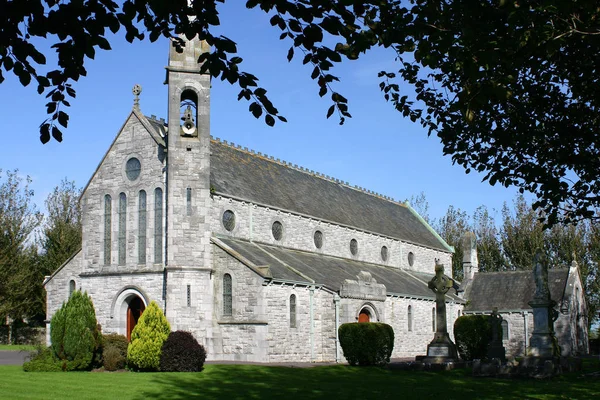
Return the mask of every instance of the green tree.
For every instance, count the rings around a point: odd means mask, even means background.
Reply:
[[[42,252],[43,250],[42,263],[46,274],[52,273],[77,251],[81,248],[81,219],[79,203],[79,198],[82,190],[77,188],[74,182],[63,179],[59,185],[55,187],[53,191],[48,197],[45,202],[46,208],[48,213],[43,226],[42,235],[40,239]]]
[[[410,205],[427,223],[431,224],[432,222],[429,215],[429,203],[424,192],[421,192],[417,195],[413,195],[408,199],[406,200]]]
[[[461,244],[463,235],[471,229],[468,220],[468,216],[466,212],[454,207],[455,206],[450,205],[445,215],[433,223],[434,227],[440,236],[451,246],[455,247],[455,252],[452,263],[452,276],[459,281],[463,279],[462,260],[463,262],[463,250]]]
[[[600,320],[599,314],[600,310],[600,224],[596,221],[588,222],[588,231],[586,243],[585,256],[580,259],[578,258],[584,289],[588,311],[588,324],[591,326]]]
[[[514,210],[511,210],[505,202],[502,212],[503,222],[501,233],[501,241],[503,249],[509,269],[517,269],[530,270],[533,266],[533,258],[537,249],[546,249],[544,241],[545,239],[543,225],[540,221],[540,216],[525,199],[521,194],[513,202]]]
[[[9,317],[13,319],[36,316],[39,312],[39,307],[29,301],[29,288],[25,286],[24,278],[35,275],[35,269],[40,265],[37,261],[37,249],[30,241],[33,231],[39,226],[42,216],[37,210],[33,201],[33,192],[29,186],[31,182],[29,177],[23,178],[19,176],[17,170],[6,172],[4,177],[0,169],[0,317]]]
[[[502,250],[500,239],[500,235],[494,218],[489,212],[486,206],[482,205],[475,210],[473,217],[473,228],[477,241],[477,248],[479,268],[479,272],[501,271],[506,268],[506,262]]]
[[[101,335],[98,328],[94,307],[89,294],[77,290],[71,296],[54,315],[51,321],[50,333],[53,353],[61,365],[62,369],[67,371],[78,370],[86,370],[91,368],[94,358],[99,351],[101,342]]]
[[[155,371],[159,370],[161,350],[164,341],[168,338],[170,331],[170,325],[159,306],[153,300],[145,310],[139,319],[131,334],[131,341],[128,347],[127,354],[127,360],[129,365],[139,370],[148,371]]]
[[[420,0],[309,1],[305,0],[248,0],[239,6],[262,10],[279,37],[290,44],[286,58],[302,57],[302,63],[311,65],[319,96],[331,95],[327,118],[337,112],[341,123],[350,116],[347,98],[333,89],[338,78],[332,73],[335,64],[367,56],[374,47],[388,48],[396,67],[379,73],[383,95],[401,113],[440,138],[444,152],[465,169],[483,172],[490,184],[512,185],[536,194],[535,208],[542,208],[549,223],[591,217],[600,203],[600,182],[596,177],[600,166],[600,147],[596,147],[600,81],[597,77],[600,49],[600,10],[594,0],[564,0],[556,3],[543,0],[483,0],[475,2]],[[185,1],[95,0],[64,2],[53,0],[2,1],[1,6],[0,67],[15,74],[25,86],[34,81],[40,94],[46,94],[48,119],[41,124],[40,138],[62,140],[61,126],[66,127],[69,119],[65,109],[76,93],[71,84],[86,74],[85,60],[94,58],[96,51],[111,49],[105,32],[124,29],[127,42],[168,37],[182,45],[178,35],[200,38],[212,46],[212,53],[199,56],[203,71],[240,87],[239,98],[250,102],[250,110],[257,118],[264,116],[266,124],[274,125],[276,118],[285,121],[258,84],[258,77],[242,70],[243,61],[233,40],[220,34],[219,5],[226,0]],[[57,53],[57,64],[45,71],[46,58],[36,47],[44,38]],[[0,68],[0,82],[4,79]]]

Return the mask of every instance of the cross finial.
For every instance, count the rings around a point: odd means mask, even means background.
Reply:
[[[134,95],[134,108],[139,110],[139,95],[141,94],[142,90],[142,89],[141,85],[137,84],[135,84],[132,90],[132,92]]]

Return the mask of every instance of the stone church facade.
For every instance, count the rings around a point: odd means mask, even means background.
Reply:
[[[83,238],[82,248],[43,283],[47,292],[47,321],[76,288],[90,293],[103,331],[128,335],[150,300],[160,304],[173,330],[188,330],[207,348],[208,359],[266,362],[301,361],[311,362],[344,361],[336,332],[341,323],[376,320],[390,324],[396,333],[393,357],[411,357],[424,354],[435,330],[435,296],[426,285],[434,273],[435,259],[447,266],[446,272],[449,276],[453,250],[410,206],[386,197],[210,136],[210,77],[199,73],[197,58],[206,49],[200,41],[191,40],[180,54],[171,47],[167,69],[168,99],[168,122],[143,115],[138,104],[139,87],[134,87],[135,105],[80,197]],[[446,298],[448,327],[463,311],[467,300],[449,292]]]

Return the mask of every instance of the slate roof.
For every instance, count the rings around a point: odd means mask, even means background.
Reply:
[[[536,288],[532,271],[509,271],[505,272],[496,272],[476,273],[472,281],[466,289],[465,296],[469,301],[464,309],[465,312],[490,311],[496,306],[500,310],[529,310],[533,309],[526,303],[532,300]],[[559,304],[562,302],[569,274],[569,268],[561,268],[559,269],[549,269],[548,274],[548,280],[551,298]]]
[[[240,198],[264,205],[299,213],[321,219],[429,247],[440,251],[451,252],[445,242],[438,236],[406,205],[394,202],[336,182],[269,159],[250,152],[235,148],[215,140],[211,140],[211,187],[218,193]]]
[[[213,242],[230,254],[256,270],[265,271],[257,267],[269,267],[270,276],[260,273],[267,279],[309,284],[322,285],[337,293],[345,279],[357,280],[357,275],[362,271],[369,272],[376,281],[386,286],[388,295],[402,295],[408,297],[435,299],[434,295],[426,284],[434,275],[426,274],[403,270],[395,267],[390,267],[358,261],[292,249],[223,236],[214,236]],[[450,292],[446,295],[449,301],[464,303],[465,301]]]

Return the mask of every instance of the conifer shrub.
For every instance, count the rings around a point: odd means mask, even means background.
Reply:
[[[382,323],[347,323],[341,325],[338,330],[339,340],[345,357],[351,366],[359,365],[361,366],[374,365],[384,365],[389,362],[393,350],[394,342],[394,333],[393,329],[390,325]]]
[[[206,358],[206,352],[204,347],[200,345],[190,332],[182,331],[176,331],[171,333],[163,344],[160,359],[160,367],[161,371],[170,372],[198,372],[202,370],[204,362]]]
[[[141,371],[158,371],[160,364],[160,359],[161,349],[164,342],[168,337],[170,332],[170,325],[159,306],[153,301],[148,306],[140,317],[131,334],[131,341],[129,344],[127,352],[127,363],[132,368]]]
[[[112,371],[122,369],[126,366],[127,350],[129,342],[125,336],[113,333],[103,335],[103,343],[102,364],[105,370]]]
[[[464,315],[456,319],[454,326],[454,335],[457,347],[460,357],[464,360],[470,361],[474,359],[482,359],[486,358],[488,345],[492,338],[492,332],[489,315]]]
[[[29,357],[29,361],[24,362],[23,367],[24,372],[58,372],[62,371],[62,364],[55,356],[51,347],[46,347],[38,346],[36,350],[30,353]]]
[[[50,334],[52,344],[51,348],[54,356],[60,363],[63,371],[88,370],[94,366],[93,361],[99,358],[98,354],[101,347],[101,336],[97,323],[93,304],[89,295],[78,290],[73,293],[69,299],[54,315],[51,321]]]

